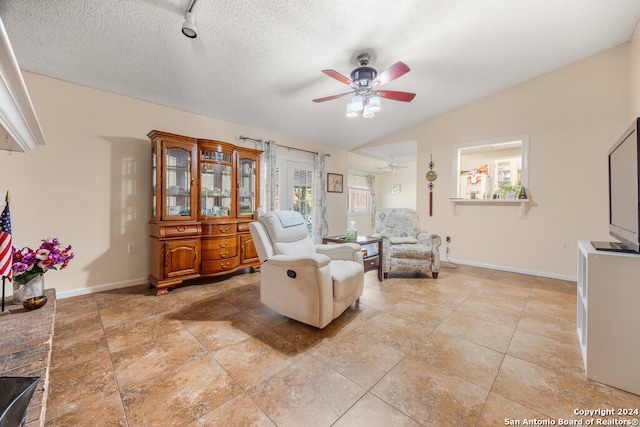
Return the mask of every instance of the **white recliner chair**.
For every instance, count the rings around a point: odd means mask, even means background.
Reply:
[[[323,245],[314,245],[307,233],[307,227],[301,214],[294,211],[273,211],[260,216],[258,221],[248,224],[261,263],[260,272],[260,289],[261,301],[270,308],[290,318],[321,329],[343,313],[346,309],[362,295],[364,287],[364,278],[363,257],[360,246],[354,243]]]

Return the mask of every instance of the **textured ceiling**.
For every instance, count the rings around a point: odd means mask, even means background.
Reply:
[[[640,15],[640,0],[408,0],[402,1],[274,0],[268,1],[198,0],[193,8],[199,30],[197,39],[186,38],[180,31],[190,0],[1,0],[0,12],[17,58],[23,70],[196,113],[349,150],[629,40]],[[327,67],[348,76],[356,66],[355,57],[362,52],[372,53],[371,65],[380,72],[401,59],[412,71],[387,85],[385,89],[418,93],[411,104],[383,99],[382,111],[372,119],[344,117],[348,97],[317,104],[312,99],[350,91],[349,87],[321,73]]]

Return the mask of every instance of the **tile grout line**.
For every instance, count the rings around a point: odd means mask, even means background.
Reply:
[[[99,318],[105,346],[109,355],[109,361],[111,366],[111,370],[114,380],[119,399],[121,409],[126,426],[129,426],[129,423],[126,408],[124,404],[123,398],[123,394],[121,388],[113,361],[112,352],[109,344],[101,311],[100,306],[97,300],[93,294],[91,299],[94,301]]]

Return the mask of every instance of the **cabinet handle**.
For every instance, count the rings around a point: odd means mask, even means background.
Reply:
[[[194,253],[194,263],[197,263],[198,259],[198,253],[196,250]]]
[[[176,226],[176,230],[179,232],[183,232],[186,231],[187,227],[186,226],[180,227],[181,226]]]
[[[219,244],[220,248],[225,248],[228,244],[228,242],[220,242]]]
[[[227,225],[226,227],[222,228],[224,227],[220,227],[219,230],[221,232],[226,232],[230,229],[229,228]]]
[[[226,258],[228,254],[228,251],[223,251],[225,252],[220,252],[221,259],[222,258]]]

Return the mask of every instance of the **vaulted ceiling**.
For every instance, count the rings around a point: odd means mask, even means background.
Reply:
[[[397,1],[283,0],[259,1],[197,0],[193,8],[198,29],[197,39],[186,38],[180,31],[190,0],[1,0],[0,13],[22,70],[167,106],[349,150],[576,61],[629,40],[640,17],[640,0],[401,0]],[[384,89],[413,92],[418,96],[410,103],[382,99],[382,110],[372,119],[344,117],[348,97],[315,104],[312,99],[350,91],[349,87],[320,72],[331,68],[346,76],[357,66],[355,59],[362,52],[371,53],[371,66],[381,72],[397,61],[404,61],[412,71],[386,85]]]

